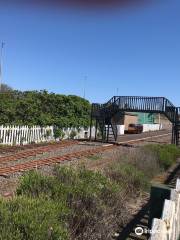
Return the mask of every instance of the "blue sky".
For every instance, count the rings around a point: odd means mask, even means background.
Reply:
[[[180,0],[160,0],[148,5],[129,9],[123,9],[117,8],[113,10],[105,10],[101,11],[95,10],[88,11],[80,9],[59,9],[35,8],[28,6],[0,5],[0,40],[6,43],[4,50],[3,63],[3,81],[16,89],[23,90],[35,90],[46,89],[51,92],[66,94],[75,94],[83,97],[83,90],[85,85],[86,98],[93,102],[105,102],[114,95],[132,95],[155,96],[163,96],[168,97],[175,105],[180,105]]]

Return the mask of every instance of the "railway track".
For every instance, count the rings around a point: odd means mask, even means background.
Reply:
[[[36,169],[46,165],[51,165],[57,163],[59,163],[65,161],[69,161],[83,157],[91,156],[104,151],[105,150],[110,150],[118,147],[118,145],[122,145],[124,146],[126,143],[129,147],[129,143],[131,146],[137,143],[144,141],[149,140],[149,138],[150,137],[145,138],[145,137],[142,138],[134,139],[131,141],[127,140],[122,142],[117,145],[107,145],[102,146],[98,147],[96,145],[96,148],[88,150],[84,150],[71,153],[58,156],[49,157],[41,159],[35,160],[28,160],[27,162],[15,164],[16,165],[4,166],[0,167],[0,176],[6,176],[13,173],[22,172],[33,169]],[[51,152],[55,150],[60,148],[64,148],[79,143],[76,141],[65,141],[63,142],[35,148],[18,152],[18,153],[0,157],[0,164],[5,164],[11,162],[15,162],[19,160],[20,159],[24,159],[42,154],[46,152]],[[166,136],[169,134],[158,135],[152,136],[150,138],[156,138]]]
[[[5,146],[1,145],[0,148],[0,154],[14,153],[18,153],[16,152],[27,150],[31,150],[35,148],[39,148],[48,146],[52,145],[50,146],[54,145],[62,143],[63,142],[58,143],[60,142],[51,144],[46,142],[45,142],[43,143],[38,144],[34,143],[25,145],[11,146]],[[63,143],[68,141],[66,140],[64,140]]]
[[[82,157],[84,157],[91,156],[104,151],[108,150],[112,150],[112,149],[117,147],[118,146],[110,145],[106,145],[108,146],[103,146],[88,150],[75,152],[73,153],[67,154],[60,156],[51,157],[43,159],[38,160],[30,161],[26,163],[17,164],[13,166],[5,167],[1,167],[0,170],[0,176],[7,176],[7,175],[19,172],[23,172],[29,170],[36,169],[46,165],[51,165],[57,163],[59,163],[65,161],[70,161],[74,159],[78,159]]]
[[[12,161],[18,161],[16,160],[21,159],[35,156],[41,154],[45,153],[46,152],[51,152],[57,149],[66,147],[77,144],[77,141],[66,141],[64,142],[58,143],[45,146],[39,147],[32,149],[21,151],[15,154],[13,154],[5,156],[0,157],[0,164],[1,164]]]

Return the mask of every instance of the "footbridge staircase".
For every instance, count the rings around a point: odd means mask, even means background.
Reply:
[[[167,98],[163,97],[149,97],[127,96],[113,96],[107,103],[103,104],[93,103],[91,113],[91,128],[94,119],[96,127],[95,139],[97,134],[97,129],[99,128],[102,137],[102,141],[106,142],[115,141],[117,140],[117,125],[113,124],[112,119],[117,113],[132,112],[154,113],[158,113],[163,114],[167,117],[172,124],[172,143],[178,145],[180,144],[180,107],[175,107]],[[90,136],[91,139],[91,133]]]

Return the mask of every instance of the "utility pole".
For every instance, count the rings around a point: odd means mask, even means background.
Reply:
[[[119,94],[119,88],[117,88],[116,91],[116,96],[120,95]]]
[[[2,89],[2,63],[3,53],[3,49],[5,44],[3,41],[1,44],[0,57],[0,93]]]
[[[161,114],[159,112],[159,130],[161,130]]]

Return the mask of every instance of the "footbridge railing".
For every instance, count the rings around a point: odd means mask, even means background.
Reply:
[[[176,111],[176,107],[167,99],[163,97],[147,97],[129,96],[113,96],[107,103],[100,105],[101,109],[105,111],[108,108],[113,108],[113,109],[118,111],[119,110],[124,111],[139,112],[158,113],[164,113],[168,119],[172,122],[175,122]]]

